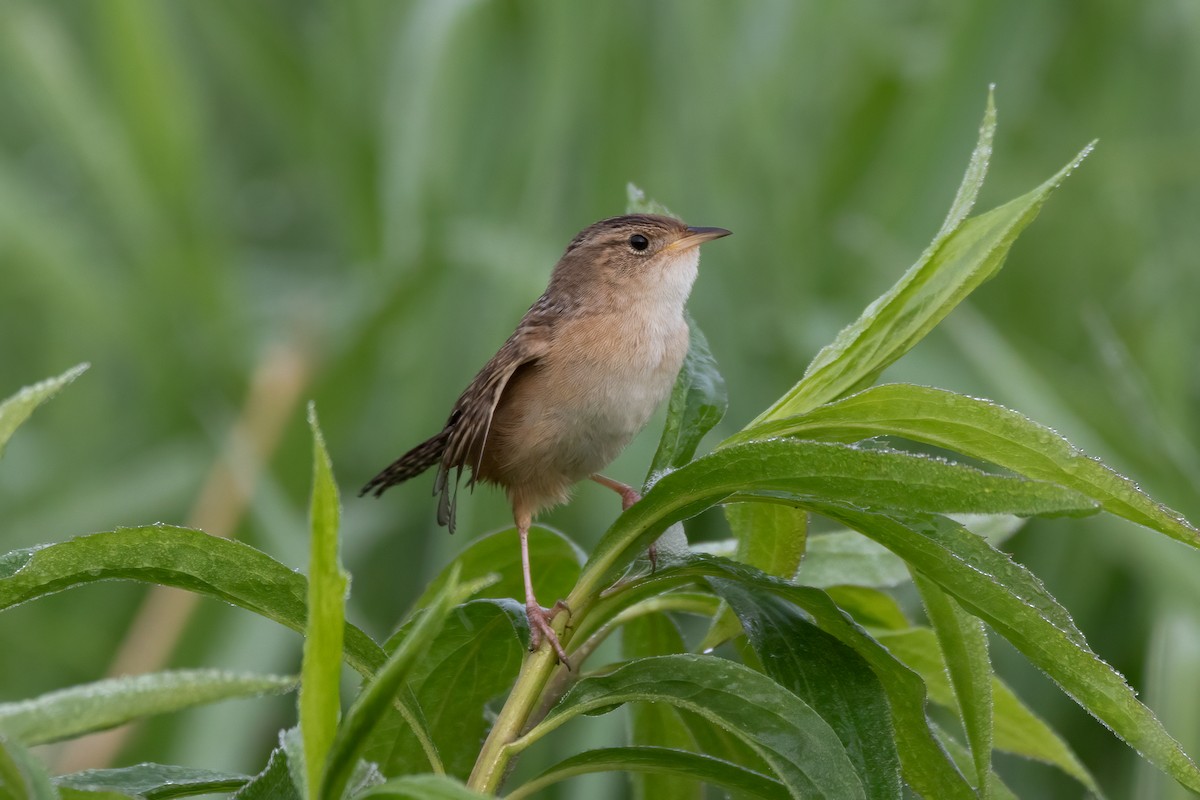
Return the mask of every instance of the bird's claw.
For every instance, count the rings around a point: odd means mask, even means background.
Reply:
[[[564,601],[558,600],[551,609],[545,609],[536,603],[527,603],[526,608],[530,634],[530,651],[536,651],[540,646],[544,637],[550,644],[560,662],[570,669],[570,664],[565,650],[561,644],[551,622],[560,610],[570,613],[569,608]]]

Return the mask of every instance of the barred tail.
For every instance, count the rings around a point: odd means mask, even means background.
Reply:
[[[360,497],[373,492],[376,497],[381,496],[384,491],[392,486],[403,482],[422,473],[432,466],[440,462],[445,451],[450,432],[449,428],[417,446],[399,458],[369,481],[359,492]]]

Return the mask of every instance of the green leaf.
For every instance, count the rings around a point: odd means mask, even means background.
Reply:
[[[111,769],[96,769],[56,776],[53,780],[56,785],[89,792],[110,791],[144,797],[148,800],[166,800],[200,794],[225,793],[236,791],[250,782],[250,776],[180,766],[149,763],[144,763],[133,766]]]
[[[24,388],[12,396],[0,403],[0,456],[2,456],[7,442],[18,427],[32,414],[35,409],[84,372],[90,366],[83,362],[58,376]]]
[[[900,768],[891,713],[882,684],[859,654],[803,617],[796,605],[740,581],[713,579],[708,581],[736,613],[767,675],[805,701],[835,730],[858,774],[868,798],[897,798],[901,797]]]
[[[422,658],[412,666],[408,681],[423,711],[427,726],[449,775],[465,778],[470,772],[490,723],[486,716],[486,705],[512,686],[526,651],[522,637],[527,636],[527,621],[523,604],[506,598],[495,600],[475,600],[458,606],[447,619],[441,631],[426,648]],[[397,731],[378,729],[373,735],[365,757],[378,763],[386,775],[419,773],[425,762],[420,744],[409,730]],[[404,629],[396,641],[402,643],[411,633],[415,624]]]
[[[693,515],[727,498],[768,497],[797,505],[804,498],[830,499],[864,507],[940,512],[1002,513],[1022,515],[1091,513],[1095,503],[1080,494],[1048,483],[992,474],[927,457],[890,451],[866,450],[843,445],[789,440],[770,440],[725,447],[661,478],[639,502],[619,517],[597,545],[567,604],[572,608],[584,608],[588,597],[630,561],[670,524]]]
[[[0,557],[0,610],[46,595],[100,580],[131,580],[173,586],[208,596],[248,610],[302,633],[306,627],[306,578],[258,550],[240,542],[212,536],[196,530],[163,525],[152,525],[84,536],[40,548],[17,550]],[[387,660],[384,651],[358,628],[346,622],[344,634],[345,662],[367,678]],[[407,694],[396,697],[396,711],[420,737],[431,766],[440,767],[437,754],[421,721],[421,714]]]
[[[703,437],[720,422],[728,406],[725,383],[704,335],[689,317],[689,349],[672,391],[663,432],[646,480],[647,488],[663,473],[681,466],[691,461]]]
[[[962,181],[941,228],[935,238],[935,243],[947,236],[959,227],[973,208],[986,176],[991,155],[996,126],[996,110],[994,102],[994,85],[989,87],[987,102],[976,145],[973,151]]]
[[[950,520],[933,515],[885,514],[829,505],[819,512],[874,538],[898,554],[957,599],[965,609],[984,620],[1062,688],[1065,692],[1140,754],[1192,791],[1200,791],[1200,771],[1116,671],[1093,653],[1067,613],[1032,574],[986,542]]]
[[[976,786],[981,798],[990,798],[991,753],[993,742],[993,718],[992,673],[988,650],[987,634],[981,621],[963,610],[957,602],[945,594],[935,582],[914,570],[913,577],[944,655],[948,674],[956,695],[976,774]]]
[[[44,767],[39,763],[22,747],[0,734],[0,800],[58,800],[58,795]]]
[[[583,678],[569,691],[543,722],[517,743],[522,748],[580,714],[629,702],[663,702],[701,715],[735,733],[764,758],[793,797],[822,796],[837,798],[865,798],[862,786],[843,747],[833,730],[804,702],[767,677],[740,664],[715,657],[686,654],[648,658],[627,664],[606,675]]]
[[[935,726],[940,741],[957,764],[965,771],[970,771],[975,767],[970,750],[939,726]],[[995,772],[989,772],[985,791],[995,800],[1019,800],[1015,794],[1007,787]]]
[[[866,587],[841,585],[828,587],[824,590],[837,606],[848,614],[859,624],[869,628],[890,629],[907,629],[911,624],[896,599],[888,593]]]
[[[691,751],[697,750],[696,742],[681,719],[678,710],[668,704],[658,703],[641,703],[630,708],[630,744]],[[648,614],[635,617],[624,624],[621,632],[622,658],[629,660],[687,652],[681,632],[668,614]],[[632,775],[634,800],[684,800],[703,797],[703,788],[698,782],[681,775],[648,770]],[[545,772],[535,783],[547,777]]]
[[[490,575],[500,579],[483,587],[470,599],[489,598],[524,598],[524,590],[519,538],[516,528],[508,528],[475,539],[435,577],[414,605],[414,609],[424,608],[442,590],[452,570],[460,570],[462,582],[469,583]],[[536,524],[529,530],[528,543],[535,595],[544,600],[566,597],[577,579],[586,554],[560,531]],[[384,648],[390,652],[395,642],[389,641]]]
[[[371,787],[355,796],[356,800],[366,800],[370,798],[394,798],[398,800],[487,800],[485,796],[470,789],[456,779],[447,776],[427,774],[394,778],[382,784]]]
[[[347,712],[333,742],[327,758],[319,796],[333,800],[342,797],[360,757],[368,745],[371,732],[387,712],[418,658],[422,656],[438,634],[455,605],[481,588],[479,584],[459,584],[457,572],[452,572],[442,590],[423,612],[411,631],[391,654],[387,661],[365,686]]]
[[[340,677],[342,661],[345,601],[349,579],[341,566],[339,554],[339,500],[330,460],[318,422],[315,404],[309,403],[308,418],[313,440],[313,483],[310,514],[311,529],[308,592],[308,615],[305,634],[299,702],[299,718],[303,747],[308,800],[318,800],[317,792],[322,783],[322,770],[336,731],[340,712]]]
[[[238,673],[216,670],[179,670],[107,679],[52,692],[30,700],[0,704],[0,733],[26,745],[46,743],[106,729],[147,716],[180,710],[232,698],[284,693],[295,688],[296,680],[292,677]]]
[[[1091,143],[1056,174],[1034,190],[995,209],[956,223],[968,208],[982,179],[983,167],[974,168],[975,156],[944,226],[953,230],[939,234],[918,260],[887,292],[870,304],[857,321],[840,332],[833,343],[821,350],[810,364],[802,380],[748,426],[753,427],[765,421],[802,414],[875,381],[880,372],[914,346],[963,299],[1000,269],[1016,236],[1034,220],[1048,197],[1093,149]],[[985,120],[977,153],[990,149],[991,130]],[[986,165],[986,153],[980,160]]]
[[[788,436],[848,442],[884,435],[897,436],[933,445],[999,465],[1032,479],[1049,481],[1082,493],[1098,502],[1104,510],[1160,532],[1195,547],[1200,547],[1200,531],[1176,512],[1152,500],[1136,484],[1096,460],[1088,457],[1052,430],[998,404],[939,389],[902,384],[890,384],[872,388],[817,409],[801,417],[774,420],[745,430],[729,441]]]
[[[244,786],[234,794],[232,800],[303,800],[292,777],[287,750],[282,746],[272,751],[267,766]]]
[[[761,592],[768,592],[804,609],[819,627],[852,649],[868,663],[887,694],[893,720],[903,776],[906,783],[921,796],[943,798],[974,798],[974,792],[952,763],[936,738],[926,717],[926,688],[920,677],[901,662],[834,604],[828,594],[820,590],[791,584],[728,559],[696,554],[688,564],[670,567],[657,574],[630,583],[624,591],[634,593],[664,585],[670,586],[689,579],[712,578],[738,582]]]
[[[670,786],[698,780],[734,793],[738,797],[751,797],[773,800],[786,795],[786,789],[780,782],[770,777],[730,762],[704,755],[666,747],[614,747],[595,749],[572,756],[547,769],[536,778],[506,795],[506,800],[524,800],[552,784],[580,775],[611,771],[621,771],[665,778],[660,785]],[[664,798],[670,795],[646,795],[653,798]]]
[[[1095,796],[1104,796],[1094,779],[1065,742],[1040,718],[1024,704],[1003,681],[994,675],[991,679],[994,702],[995,749],[1052,764],[1077,780]],[[959,708],[935,634],[928,628],[910,628],[903,630],[881,632],[876,634],[882,644],[898,658],[921,675],[925,682],[932,701],[959,713]]]

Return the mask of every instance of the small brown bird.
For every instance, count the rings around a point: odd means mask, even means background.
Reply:
[[[640,498],[633,488],[598,474],[629,444],[670,391],[689,346],[689,329],[683,312],[699,266],[698,244],[731,234],[723,228],[690,227],[671,217],[652,215],[629,215],[605,219],[586,228],[571,241],[552,273],[547,290],[530,308],[508,340],[479,372],[455,404],[443,431],[397,459],[364,487],[359,495],[382,492],[437,465],[434,493],[439,496],[438,522],[455,530],[455,491],[464,467],[470,467],[469,487],[481,480],[505,488],[520,537],[531,651],[546,637],[563,663],[568,659],[550,623],[551,615],[537,603],[531,581],[527,539],[530,523],[540,511],[565,501],[572,486],[587,477],[621,494],[625,510]]]

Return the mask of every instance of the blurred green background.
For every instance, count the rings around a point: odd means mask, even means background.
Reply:
[[[0,24],[0,396],[86,360],[93,368],[20,431],[0,464],[1,550],[129,524],[232,518],[238,537],[303,568],[310,461],[301,401],[315,398],[345,496],[345,559],[354,576],[351,619],[384,636],[431,575],[466,539],[509,523],[503,499],[484,489],[461,505],[457,538],[436,527],[428,478],[394,490],[380,501],[355,499],[356,488],[387,462],[439,428],[454,399],[543,287],[550,267],[578,228],[622,211],[629,180],[694,224],[728,226],[736,235],[707,249],[691,306],[730,382],[730,412],[718,433],[734,432],[796,380],[810,357],[914,260],[939,226],[974,142],[989,83],[996,82],[1000,124],[983,209],[1031,189],[1097,136],[1101,144],[1014,249],[1005,271],[885,376],[987,396],[1052,426],[1194,520],[1199,518],[1200,292],[1200,6],[1192,0],[1057,2],[557,2],[21,1],[3,0]],[[1200,753],[1200,555],[1121,521],[1094,519],[1032,522],[1011,546],[1071,611],[1099,654],[1126,675],[1193,755]],[[0,702],[104,676],[145,592],[116,584],[82,589],[0,615]],[[255,771],[290,713],[287,699],[223,705],[145,726],[118,757]],[[1073,743],[1113,796],[1170,797],[1175,790],[1000,642],[994,649],[1002,674]],[[299,637],[210,602],[189,623],[170,665],[297,670]],[[244,437],[229,432],[246,415],[283,425],[241,517],[233,490],[193,511],[215,464],[232,457],[234,486],[249,487],[257,472]],[[588,485],[546,519],[586,545],[618,512],[610,492]],[[1000,758],[1001,769],[1024,796],[1075,796],[1081,791],[1044,768]],[[555,737],[563,753],[615,735],[621,720],[611,714]],[[616,478],[639,481],[658,435],[653,426],[610,470]],[[619,797],[621,784],[596,780],[588,791]],[[255,410],[245,412],[254,374],[261,375]]]

